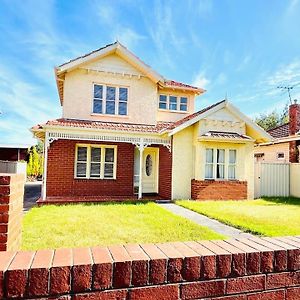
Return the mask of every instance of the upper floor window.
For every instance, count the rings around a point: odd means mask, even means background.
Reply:
[[[206,151],[205,175],[205,179],[227,179],[232,180],[236,179],[236,159],[237,155],[235,149],[231,149],[227,150],[223,149],[207,148]]]
[[[170,95],[165,95],[161,94],[159,97],[159,109],[169,110],[174,111],[183,111],[183,112],[187,111],[188,107],[188,98],[186,97],[182,97]]]
[[[127,115],[128,90],[128,88],[124,87],[109,86],[103,85],[94,84],[93,110],[93,113],[101,114],[118,115]]]

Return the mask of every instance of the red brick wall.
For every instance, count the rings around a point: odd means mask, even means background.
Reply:
[[[48,150],[47,183],[47,197],[60,196],[112,196],[133,196],[134,152],[134,145],[125,143],[108,143],[67,140],[57,140],[51,144]],[[77,143],[96,144],[104,144],[117,145],[117,176],[116,180],[106,179],[74,179],[74,175],[75,147]]]
[[[291,104],[289,108],[289,134],[292,135],[296,134],[300,129],[300,104]]]
[[[191,185],[191,193],[192,199],[197,200],[236,200],[247,199],[247,181],[225,181],[203,180],[192,180]]]
[[[172,169],[172,155],[170,151],[164,146],[159,146],[159,193],[160,197],[162,197],[166,199],[171,199]]]
[[[0,174],[0,251],[15,251],[20,249],[21,245],[21,232],[23,209],[24,181],[24,174]],[[0,272],[1,270],[1,259],[0,261]]]
[[[300,287],[300,237],[286,237],[282,238],[255,238],[238,240],[189,242],[179,242],[159,244],[133,245],[71,249],[46,250],[19,252],[0,252],[0,298],[37,299],[90,299],[128,299],[132,300],[167,299],[252,300],[264,299],[281,300],[294,300],[299,299]]]

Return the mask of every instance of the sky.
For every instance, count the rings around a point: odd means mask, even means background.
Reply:
[[[276,87],[298,84],[300,80],[300,0],[199,0],[151,1],[128,0],[118,1],[74,0],[70,1],[52,0],[0,0],[0,143],[37,143],[29,130],[33,125],[61,117],[61,110],[54,75],[53,68],[71,59],[118,40],[164,77],[198,86],[208,91],[196,100],[196,108],[199,109],[226,98],[252,119],[259,114],[283,109],[288,101],[288,95]],[[300,84],[292,90],[292,99],[300,99]]]

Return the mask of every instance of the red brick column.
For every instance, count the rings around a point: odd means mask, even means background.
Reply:
[[[24,174],[0,174],[0,251],[6,251],[19,250],[21,245],[21,229],[23,204],[24,186]]]
[[[237,239],[222,241],[198,241],[137,245],[117,245],[109,247],[100,247],[73,249],[46,250],[17,252],[0,252],[0,299],[62,299],[66,300],[101,299],[127,299],[131,300],[168,299],[245,300],[267,299],[277,300],[291,300],[300,299],[300,237],[264,238],[254,238],[247,239]]]

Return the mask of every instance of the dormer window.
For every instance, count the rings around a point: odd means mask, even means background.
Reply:
[[[175,111],[179,111],[186,112],[188,109],[188,99],[187,97],[183,97],[170,95],[165,95],[161,94],[159,97],[159,109],[166,110]]]
[[[127,115],[128,90],[128,88],[126,87],[107,86],[105,85],[94,84],[93,110],[93,113],[97,114],[120,115]]]

